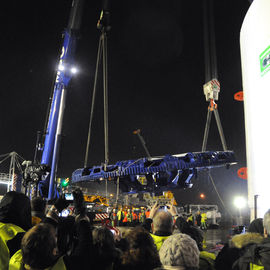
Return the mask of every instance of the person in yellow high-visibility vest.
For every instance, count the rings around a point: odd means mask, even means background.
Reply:
[[[123,226],[124,213],[122,209],[123,208],[120,208],[117,213],[118,225],[119,226]]]
[[[5,194],[0,203],[0,270],[7,270],[9,267],[9,263],[10,257],[14,254],[20,249],[21,241],[24,235],[25,231],[31,228],[32,224],[31,215],[31,207],[29,198],[23,194],[15,191],[12,191]]]
[[[127,226],[131,226],[133,218],[132,214],[130,209],[129,208],[126,214],[127,222]]]
[[[201,228],[202,230],[206,230],[207,228],[207,223],[206,225],[207,218],[206,213],[202,213],[201,216]]]
[[[78,243],[73,254],[69,255],[65,254],[63,256],[59,256],[57,246],[56,230],[50,223],[41,223],[33,227],[25,233],[21,243],[21,249],[12,256],[9,262],[9,270],[35,269],[58,270],[74,269],[74,261],[77,269],[88,269],[86,268],[92,269],[91,264],[91,259],[89,262],[89,255],[92,250],[92,238],[91,236],[92,232],[90,228],[89,218],[85,215],[78,215],[75,219],[78,236]]]
[[[194,225],[193,217],[192,213],[190,213],[187,218],[187,222],[191,225]]]
[[[139,221],[140,223],[144,223],[146,218],[145,211],[146,210],[142,209],[141,210],[139,214]]]

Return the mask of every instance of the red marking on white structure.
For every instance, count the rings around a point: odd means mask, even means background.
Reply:
[[[220,82],[216,79],[212,79],[210,82],[212,83],[210,84],[214,86],[215,84],[219,89],[220,87]]]
[[[12,178],[12,191],[16,191],[17,181],[17,174],[14,174]]]
[[[100,214],[95,214],[95,220],[104,220],[109,218],[109,215],[106,213],[102,213]]]

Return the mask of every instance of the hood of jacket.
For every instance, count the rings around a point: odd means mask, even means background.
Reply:
[[[0,222],[5,223],[10,223],[16,225],[20,227],[26,231],[31,228],[31,207],[29,198],[25,195],[21,193],[13,191],[9,191],[11,192],[6,193],[4,197],[2,199],[0,203]]]
[[[240,249],[248,245],[249,244],[254,243],[259,244],[263,242],[264,238],[261,234],[257,233],[247,233],[243,234],[239,234],[234,236],[233,237],[231,240],[231,247],[235,247]]]

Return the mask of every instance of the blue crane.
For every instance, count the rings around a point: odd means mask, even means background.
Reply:
[[[26,188],[34,183],[41,196],[51,199],[57,196],[56,192],[55,182],[61,137],[62,135],[62,125],[64,114],[66,94],[69,83],[75,71],[73,64],[74,64],[74,59],[76,44],[77,34],[80,28],[83,4],[84,0],[73,0],[69,20],[68,25],[63,34],[63,42],[60,54],[58,68],[54,84],[49,113],[45,135],[44,145],[42,151],[42,155],[40,164],[29,162],[24,163],[26,167],[24,173],[24,184]]]

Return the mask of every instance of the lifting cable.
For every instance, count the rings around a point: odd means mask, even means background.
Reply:
[[[86,149],[84,164],[84,168],[86,168],[88,163],[89,150],[91,135],[93,117],[97,83],[99,68],[102,59],[103,77],[103,95],[104,117],[104,147],[105,153],[104,170],[106,172],[109,161],[109,153],[108,130],[108,81],[107,58],[107,33],[110,29],[110,5],[109,1],[103,1],[103,7],[101,12],[100,17],[97,23],[97,27],[101,32],[99,40],[98,50],[97,57],[95,73],[94,82],[93,94],[92,98],[92,102],[90,114],[89,126],[87,142]],[[107,178],[106,181],[106,201],[107,199]]]
[[[203,19],[204,41],[204,47],[205,69],[205,76],[204,93],[206,96],[206,100],[209,101],[209,104],[207,116],[202,147],[203,153],[206,149],[211,119],[212,112],[214,112],[215,117],[218,128],[219,133],[224,151],[226,151],[227,147],[225,139],[223,130],[215,101],[218,100],[218,94],[220,86],[218,79],[217,60],[216,54],[215,35],[214,27],[213,6],[213,0],[203,0]]]
[[[226,151],[227,147],[224,134],[216,104],[214,100],[218,100],[219,84],[218,80],[217,59],[216,52],[215,35],[215,31],[213,11],[213,0],[203,0],[203,19],[204,41],[204,47],[205,69],[205,83],[204,87],[209,83],[212,85],[209,87],[218,87],[216,94],[216,96],[213,92],[213,88],[210,96],[206,97],[207,101],[209,101],[209,104],[203,140],[202,151],[206,151],[206,148],[211,120],[212,111],[214,113],[220,137],[224,151]],[[208,174],[215,191],[226,212],[233,218],[232,214],[230,212],[226,207],[224,202],[221,197],[218,191],[211,174],[208,170]],[[204,93],[206,96],[205,88]]]
[[[208,172],[208,175],[215,190],[219,199],[222,204],[222,205],[227,213],[229,214],[232,219],[233,217],[233,216],[230,211],[229,211],[225,205],[225,204],[220,195],[217,189],[212,176],[210,172],[210,169]]]

